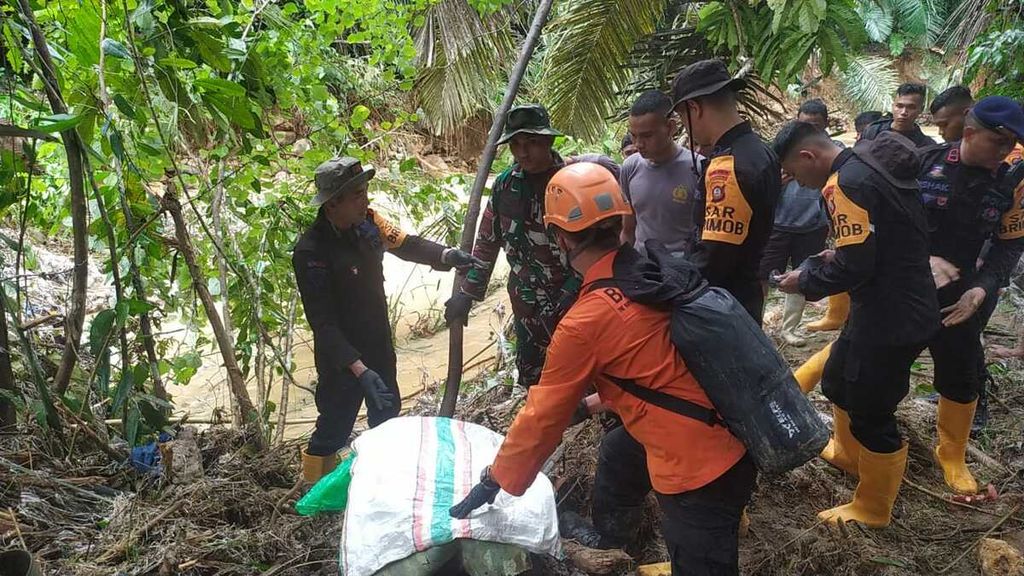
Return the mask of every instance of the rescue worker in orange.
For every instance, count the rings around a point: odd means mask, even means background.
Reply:
[[[724,64],[717,60],[703,60],[682,68],[673,81],[673,110],[680,118],[691,140],[690,148],[708,154],[703,171],[698,169],[700,180],[694,205],[695,242],[689,257],[712,286],[722,287],[733,295],[760,325],[763,316],[764,296],[759,270],[763,252],[773,228],[775,206],[781,190],[781,169],[776,156],[738,113],[736,94],[747,85],[743,79],[731,77]]]
[[[929,265],[927,221],[915,178],[919,161],[913,143],[899,135],[883,134],[873,141],[863,140],[852,149],[841,149],[811,123],[793,122],[781,128],[774,145],[786,171],[804,186],[820,188],[835,229],[836,249],[822,254],[822,260],[779,277],[779,291],[805,294],[810,300],[849,290],[852,303],[850,319],[834,344],[824,372],[822,390],[833,404],[834,436],[821,454],[825,460],[860,479],[852,502],[821,512],[818,517],[830,523],[855,521],[873,529],[888,526],[907,462],[908,445],[902,440],[895,415],[896,407],[909,391],[911,367],[939,324],[938,304]]]
[[[539,383],[529,390],[526,404],[515,419],[493,464],[482,471],[481,480],[462,502],[451,508],[451,515],[461,519],[494,500],[500,489],[517,496],[525,492],[558,444],[586,390],[595,384],[599,397],[587,399],[594,412],[605,406],[618,414],[623,424],[605,435],[601,445],[593,502],[595,526],[602,536],[601,547],[623,546],[634,535],[617,528],[613,534],[602,531],[603,520],[642,508],[646,496],[653,487],[663,514],[663,531],[675,576],[738,575],[738,532],[741,515],[755,485],[756,470],[742,443],[725,428],[681,416],[645,402],[615,384],[625,379],[709,409],[713,406],[670,341],[670,311],[633,303],[616,287],[588,290],[588,286],[613,276],[613,264],[621,258],[642,259],[632,246],[620,244],[622,217],[631,214],[613,174],[596,164],[580,163],[564,167],[549,181],[545,198],[545,222],[553,228],[557,243],[584,278],[582,293],[555,330]]]

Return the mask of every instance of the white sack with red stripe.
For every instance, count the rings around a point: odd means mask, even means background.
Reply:
[[[450,518],[449,508],[463,499],[477,482],[483,468],[492,463],[504,437],[481,426],[447,418],[405,417],[393,419],[359,436],[352,448],[358,453],[353,467],[339,560],[342,573],[348,576],[369,576],[389,564],[418,552],[462,538],[518,545],[534,553],[557,555],[561,554],[555,501],[551,482],[542,473],[521,498],[500,491],[493,505],[484,505],[465,520]]]

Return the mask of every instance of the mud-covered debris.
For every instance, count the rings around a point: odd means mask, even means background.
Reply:
[[[980,541],[978,549],[982,576],[1019,576],[1024,574],[1024,559],[1019,551],[1004,540],[985,538]]]

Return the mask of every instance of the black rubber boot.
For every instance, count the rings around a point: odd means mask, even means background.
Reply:
[[[989,419],[988,404],[988,394],[990,390],[994,392],[994,380],[985,366],[984,371],[981,375],[979,391],[978,401],[971,429],[971,436],[973,437],[982,432],[987,425]]]
[[[615,507],[602,512],[594,509],[593,521],[595,529],[600,535],[600,544],[598,548],[604,549],[623,548],[631,543],[636,539],[644,513],[643,505],[631,507]]]
[[[559,514],[559,530],[562,538],[574,540],[580,544],[589,548],[599,548],[601,541],[601,536],[590,522],[577,513],[570,511]]]

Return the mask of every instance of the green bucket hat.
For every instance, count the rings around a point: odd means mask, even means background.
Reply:
[[[538,104],[527,104],[513,107],[508,114],[504,131],[497,144],[504,144],[511,140],[514,136],[520,133],[559,136],[563,134],[551,127],[549,114],[544,107]]]
[[[375,170],[372,166],[364,169],[356,158],[350,157],[341,157],[325,161],[317,167],[314,178],[317,194],[310,203],[314,206],[320,206],[339,194],[351,190],[368,182],[375,175]]]

